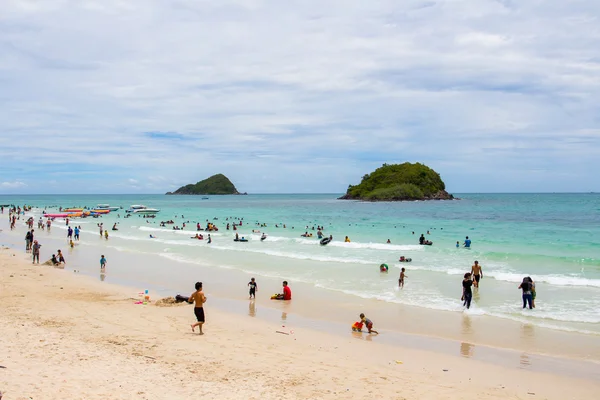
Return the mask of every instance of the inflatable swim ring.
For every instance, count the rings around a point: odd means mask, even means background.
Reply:
[[[388,265],[386,264],[381,264],[380,267],[380,272],[388,272]]]
[[[331,242],[331,239],[327,238],[325,238],[321,240],[320,243],[320,244],[324,246],[325,245],[326,245]]]

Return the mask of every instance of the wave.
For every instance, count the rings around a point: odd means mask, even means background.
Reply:
[[[594,279],[568,275],[539,275],[523,273],[496,271],[484,271],[484,277],[491,278],[500,281],[520,283],[525,276],[529,276],[537,283],[546,283],[557,286],[570,286],[593,287],[600,288],[600,279]],[[412,270],[419,270],[442,273],[450,275],[462,275],[467,272],[471,272],[469,268],[436,267],[423,266],[408,264],[394,264],[394,267],[400,268],[403,267],[409,268]]]

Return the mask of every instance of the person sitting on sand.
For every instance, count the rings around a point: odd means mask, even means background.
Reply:
[[[204,312],[203,305],[206,301],[206,298],[203,292],[202,287],[202,282],[196,282],[195,287],[196,291],[188,298],[188,303],[195,303],[194,311],[197,321],[196,323],[191,325],[192,332],[195,332],[195,328],[199,326],[199,334],[203,335],[202,327],[205,322],[205,316]]]
[[[283,281],[283,292],[282,294],[278,294],[273,297],[273,299],[278,300],[283,300],[287,301],[292,299],[292,293],[287,281]]]
[[[364,313],[361,313],[360,315],[361,321],[366,327],[368,331],[368,333],[373,333],[378,334],[378,332],[372,329],[373,327],[373,323],[370,319],[366,318]]]
[[[52,254],[52,256],[51,261],[54,266],[60,265],[60,263],[57,258],[55,254]]]

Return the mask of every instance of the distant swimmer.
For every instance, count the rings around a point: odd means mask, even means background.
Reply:
[[[423,245],[426,239],[425,240],[424,234],[420,234],[422,235],[419,238],[419,244]]]
[[[346,236],[344,241],[347,243],[350,243],[351,242],[348,236]]]
[[[404,280],[406,276],[405,273],[405,268],[402,268],[401,271],[399,279],[399,286],[402,290],[404,286]]]
[[[479,280],[483,278],[483,274],[482,269],[477,260],[473,262],[475,263],[472,267],[471,274],[473,275],[474,281],[474,286],[475,288],[479,288],[479,282],[481,281]]]
[[[150,233],[149,238],[153,238],[151,239],[156,238],[156,237],[151,234]]]
[[[112,228],[113,231],[117,231],[118,230],[117,225],[117,223],[115,223]]]
[[[389,240],[388,238],[386,243],[388,244],[391,244],[390,238]]]
[[[471,246],[471,241],[467,235],[464,243],[465,244],[463,244],[465,248],[470,248]]]
[[[456,244],[456,248],[459,248],[460,246],[459,241],[457,241]]]

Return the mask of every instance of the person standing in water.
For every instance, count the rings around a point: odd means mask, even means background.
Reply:
[[[400,276],[399,279],[399,286],[402,290],[404,286],[404,278],[406,277],[405,273],[405,269],[404,266],[401,270]]]
[[[483,278],[483,274],[482,269],[477,260],[473,262],[475,263],[472,267],[471,274],[473,275],[474,281],[474,287],[478,289],[480,280],[481,279]]]
[[[196,291],[188,298],[188,303],[194,303],[194,313],[196,317],[197,321],[196,323],[191,325],[192,332],[195,332],[195,328],[199,326],[199,334],[203,335],[202,327],[205,322],[205,316],[204,312],[203,305],[206,301],[206,298],[203,292],[202,287],[202,282],[196,282],[195,287]]]
[[[532,299],[532,308],[535,308],[536,291],[535,282],[529,277],[527,277],[527,278],[531,285]]]
[[[467,235],[464,243],[464,247],[466,248],[470,248],[471,245],[471,241]]]
[[[530,310],[531,309],[532,309],[533,296],[532,295],[532,284],[530,281],[531,278],[525,277],[527,278],[523,278],[523,282],[519,285],[518,289],[521,289],[522,291],[523,307],[521,308],[525,309],[528,304]]]
[[[100,263],[101,267],[101,272],[104,272],[106,267],[107,261],[104,255],[101,255]]]
[[[471,275],[470,273],[466,273],[462,282],[463,290],[463,294],[461,300],[463,300],[463,306],[466,306],[467,309],[470,309],[470,307],[472,299],[472,293],[471,286],[473,285],[473,281],[471,279]]]

